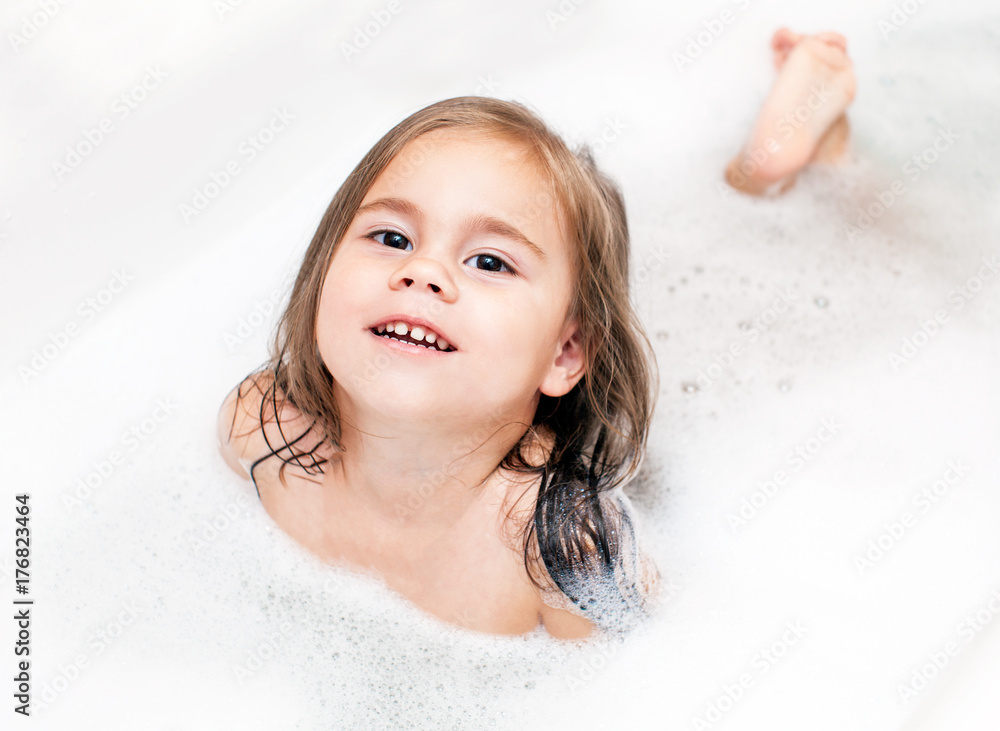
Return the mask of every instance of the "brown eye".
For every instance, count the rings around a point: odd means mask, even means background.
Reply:
[[[478,259],[485,262],[485,266],[478,267],[480,270],[499,273],[508,272],[511,274],[516,274],[510,266],[501,258],[489,253],[472,256],[468,261]]]
[[[408,239],[397,231],[389,230],[381,230],[371,233],[366,237],[388,246],[395,248],[401,248],[405,249],[406,245],[411,245]],[[378,236],[385,236],[384,240],[378,241]]]

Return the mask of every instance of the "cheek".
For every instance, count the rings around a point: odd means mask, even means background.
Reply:
[[[345,308],[350,307],[353,298],[363,289],[361,277],[363,270],[350,266],[350,262],[344,259],[340,259],[332,262],[329,268],[322,287],[318,306],[320,318],[330,319],[331,314],[343,315]]]
[[[497,358],[504,363],[509,371],[518,373],[523,377],[535,377],[545,372],[555,356],[555,343],[558,335],[547,311],[538,309],[537,305],[524,301],[518,306],[509,306],[504,313],[504,327],[496,331],[498,339],[493,350]]]
[[[325,280],[320,296],[318,304],[317,321],[317,336],[322,339],[323,336],[330,331],[332,324],[336,321],[338,313],[337,309],[339,305],[336,293],[339,289],[335,278],[328,275]]]
[[[320,345],[320,350],[326,362],[325,354],[336,342],[341,335],[344,323],[350,319],[350,289],[342,271],[331,266],[322,288],[318,304],[316,335]]]

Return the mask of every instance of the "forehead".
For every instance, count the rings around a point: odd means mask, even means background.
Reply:
[[[453,126],[438,128],[422,134],[406,144],[393,160],[390,166],[415,168],[453,156],[461,156],[478,161],[489,161],[495,164],[513,167],[540,179],[545,177],[545,171],[526,143],[511,136],[480,129]]]
[[[422,207],[434,207],[434,213],[459,215],[484,214],[499,217],[521,230],[531,239],[533,234],[553,245],[567,241],[565,219],[548,172],[524,142],[478,130],[448,127],[425,133],[407,143],[384,170],[366,194],[364,203],[388,195],[405,198]]]

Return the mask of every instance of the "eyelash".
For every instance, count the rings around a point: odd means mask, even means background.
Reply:
[[[474,255],[472,258],[486,256],[494,259],[501,263],[501,265],[507,269],[509,274],[517,277],[517,273],[511,265],[503,258],[495,254],[487,253]],[[404,235],[398,231],[390,229],[383,229],[374,231],[365,237],[374,241],[376,236],[391,233],[400,236],[409,242],[410,240]],[[495,271],[480,269],[478,271],[484,271],[488,273],[503,274],[503,271]],[[386,245],[382,242],[375,241]]]

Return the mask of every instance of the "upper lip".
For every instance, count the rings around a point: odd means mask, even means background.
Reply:
[[[457,351],[458,347],[451,337],[435,324],[421,318],[405,314],[393,314],[382,318],[371,325],[369,329],[377,329],[380,325],[384,325],[391,322],[393,323],[402,321],[412,328],[418,326],[427,331],[433,331],[439,338],[443,338],[449,345]]]

